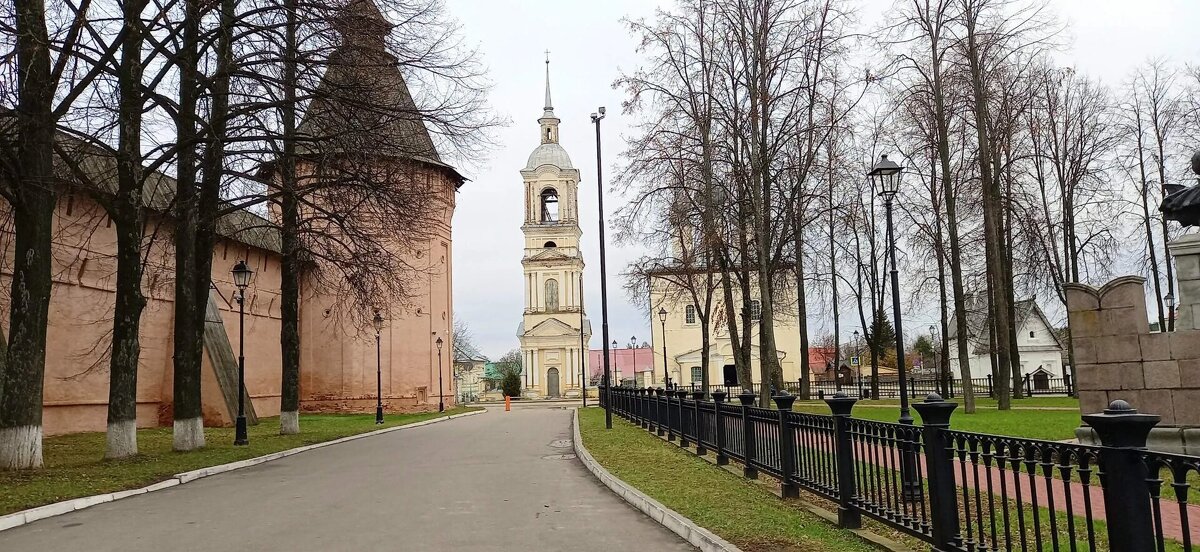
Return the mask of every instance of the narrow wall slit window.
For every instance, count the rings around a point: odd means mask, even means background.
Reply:
[[[556,311],[559,309],[558,290],[558,282],[554,279],[548,279],[545,283],[545,302],[547,311]]]

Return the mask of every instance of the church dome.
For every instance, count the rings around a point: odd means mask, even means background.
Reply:
[[[552,165],[560,169],[565,170],[574,169],[568,154],[564,148],[557,143],[544,143],[535,149],[529,157],[525,170],[534,170],[543,165]]]

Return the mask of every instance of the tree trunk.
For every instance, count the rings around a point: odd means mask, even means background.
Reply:
[[[1173,261],[1169,248],[1169,229],[1166,217],[1161,217],[1162,243],[1164,250],[1163,263],[1165,268],[1168,294],[1174,297],[1178,305],[1180,297],[1175,292]],[[1166,138],[1163,133],[1162,126],[1158,122],[1156,117],[1154,122],[1155,136],[1159,159],[1158,168],[1160,185],[1167,183],[1165,156],[1165,146]],[[1175,318],[1173,309],[1167,320],[1167,331],[1175,331]]]
[[[795,268],[797,291],[798,330],[800,341],[800,353],[799,366],[800,370],[799,393],[801,400],[810,400],[810,379],[809,338],[807,330],[807,311],[804,276],[803,247],[803,231],[801,210],[797,204],[795,223],[793,227],[795,247]],[[835,285],[835,304],[836,302],[836,283]],[[836,305],[834,315],[836,320]]]
[[[834,186],[832,174],[832,163],[830,163],[829,178],[828,216],[829,230],[829,258],[833,331],[834,341],[834,357],[835,381],[840,383],[840,366],[841,360],[840,337],[840,315],[836,260],[836,246],[835,231]],[[806,351],[801,352],[807,357]]]
[[[945,206],[947,238],[949,249],[948,263],[950,268],[950,276],[952,295],[954,306],[953,310],[956,335],[956,350],[959,366],[959,374],[962,382],[961,389],[964,412],[970,414],[975,412],[975,403],[967,344],[968,330],[960,244],[956,207],[957,200],[950,170],[949,130],[942,84],[940,63],[935,63],[933,67],[935,115],[938,132],[938,155],[941,168],[942,190]],[[934,59],[938,59],[939,50],[936,40],[933,44]]]
[[[199,217],[196,184],[198,160],[196,149],[199,136],[197,114],[200,85],[197,69],[198,64],[200,0],[186,0],[183,39],[178,56],[180,80],[179,89],[179,110],[176,123],[179,144],[175,226],[175,278],[173,348],[173,448],[177,451],[189,451],[204,447],[201,388],[203,314],[206,310],[209,275],[199,273],[199,256],[196,248]],[[197,294],[198,281],[204,283],[203,294]]]
[[[977,42],[976,25],[979,15],[972,3],[967,0],[964,20],[967,28],[967,57],[970,70],[981,181],[983,190],[983,205],[987,271],[992,278],[993,318],[998,329],[994,343],[997,351],[997,365],[1006,369],[1010,366],[1009,355],[1010,347],[1008,330],[1011,324],[1008,305],[1009,292],[1003,264],[1002,199],[997,177],[992,170],[992,146],[988,133],[990,122],[981,56]],[[996,378],[999,410],[1008,410],[1010,406],[1008,378],[1001,371]]]
[[[296,60],[298,56],[296,0],[285,0],[285,51],[283,69],[284,102],[282,107],[283,153],[280,165],[281,207],[281,244],[282,248],[281,271],[281,393],[280,434],[299,434],[300,370],[300,342],[299,319],[300,280],[299,243],[300,224],[297,198],[296,135]]]
[[[745,389],[750,389],[749,369],[743,361],[741,349],[742,345],[740,338],[734,299],[731,269],[724,254],[718,251],[716,255],[721,271],[721,281],[723,296],[725,320],[727,326],[739,384]],[[722,366],[722,385],[724,376]]]
[[[1007,285],[1007,305],[1010,323],[1008,328],[1009,338],[1009,357],[1010,371],[1013,383],[1012,396],[1016,400],[1022,398],[1023,390],[1020,384],[1022,380],[1017,331],[1016,306],[1015,288],[1012,258],[1012,249],[1006,246],[1002,248],[1004,276]],[[1013,244],[1012,231],[1012,180],[1011,175],[1007,175],[1003,200],[1004,208],[1001,218],[1003,226],[1004,244]],[[999,178],[1000,168],[997,157],[995,178]]]
[[[931,205],[935,206],[934,221],[934,245],[937,258],[937,275],[939,298],[939,323],[938,327],[942,338],[937,346],[939,353],[936,366],[940,388],[943,398],[949,398],[951,394],[949,363],[948,358],[949,354],[947,336],[947,323],[949,311],[946,283],[947,278],[945,246],[943,238],[940,209],[936,209],[939,199],[937,185],[937,174],[931,174]]]
[[[1136,128],[1135,132],[1137,152],[1137,158],[1141,184],[1140,196],[1144,230],[1146,238],[1148,255],[1153,278],[1153,286],[1160,332],[1166,331],[1167,324],[1163,301],[1162,284],[1153,231],[1151,210],[1149,196],[1150,192],[1145,163],[1140,108],[1135,106]]]
[[[141,14],[147,4],[147,0],[131,0],[123,6],[125,37],[121,46],[122,54],[118,76],[120,136],[117,155],[118,191],[109,210],[115,228],[117,251],[117,269],[112,342],[105,458],[122,458],[138,454],[136,413],[137,373],[140,355],[140,322],[146,301],[141,289],[143,272],[142,253],[144,215],[142,193],[143,185],[141,155],[142,114],[144,107],[141,85],[143,71],[141,53],[143,38]]]
[[[55,87],[50,65],[49,44],[43,0],[15,0],[16,38],[16,65],[20,76],[17,109],[17,170],[12,208],[15,235],[10,298],[10,332],[6,360],[0,375],[0,469],[33,469],[42,467],[42,402],[49,300],[51,292],[51,242],[56,194],[53,167],[53,144],[55,125],[52,110]]]

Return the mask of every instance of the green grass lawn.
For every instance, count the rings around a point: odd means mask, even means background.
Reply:
[[[1018,409],[1033,408],[1064,408],[1079,409],[1079,402],[1077,398],[1069,397],[1049,397],[1040,396],[1036,397],[1025,398],[1012,401],[1012,406]],[[856,405],[871,406],[895,406],[899,404],[899,399],[881,399],[879,400],[861,400]],[[997,408],[997,400],[985,397],[976,397],[976,407],[985,408]],[[818,400],[798,402],[797,404],[823,404]],[[953,397],[948,401],[961,403],[961,397]]]
[[[480,409],[461,407],[442,413],[387,415],[383,425],[374,425],[374,414],[335,414],[301,415],[301,434],[280,436],[278,418],[262,418],[258,425],[249,427],[249,446],[233,447],[233,428],[206,428],[206,448],[183,454],[172,451],[172,431],[170,427],[138,430],[139,456],[121,460],[104,460],[105,434],[101,432],[72,434],[46,438],[43,447],[45,466],[42,470],[0,472],[0,515],[69,499],[141,487],[167,479],[174,474],[235,461],[366,432]]]
[[[1062,440],[1074,438],[1074,429],[1082,424],[1078,411],[1046,410],[1015,410],[1003,411],[988,409],[978,409],[976,413],[968,415],[956,410],[951,419],[951,429],[965,431],[1048,440]],[[856,407],[853,411],[853,417],[880,421],[895,422],[898,417],[898,409],[880,408],[862,408]],[[805,403],[794,406],[793,411],[823,414],[830,414],[828,406]],[[920,415],[912,408],[912,415],[920,424]]]
[[[866,551],[875,549],[848,531],[840,530],[797,505],[778,499],[762,486],[715,466],[614,416],[613,431],[604,431],[604,412],[597,407],[579,410],[580,430],[585,445],[598,462],[620,479],[748,552],[773,551],[789,552],[834,550],[841,551]]]

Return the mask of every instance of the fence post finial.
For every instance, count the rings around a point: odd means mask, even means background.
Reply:
[[[856,493],[855,470],[855,461],[853,457],[853,445],[850,430],[850,416],[857,400],[839,391],[825,401],[830,408],[834,417],[836,471],[838,487],[838,525],[842,528],[854,529],[861,527],[861,514],[855,507],[853,501]]]
[[[943,431],[948,429],[951,416],[958,404],[946,401],[935,393],[930,393],[924,401],[913,404],[922,419],[922,429],[926,460],[926,467],[932,530],[935,550],[953,550],[959,531],[959,516],[953,459],[954,447],[951,437]]]
[[[793,478],[796,471],[796,460],[794,448],[796,441],[793,427],[788,421],[796,396],[784,392],[771,396],[777,407],[780,463],[780,468],[782,477],[780,490],[783,498],[799,498],[799,488]]]
[[[1106,512],[1120,512],[1121,523],[1108,523],[1107,528],[1111,549],[1133,552],[1150,552],[1155,550],[1155,533],[1152,516],[1150,496],[1147,490],[1147,468],[1142,456],[1150,430],[1161,420],[1160,416],[1140,413],[1127,402],[1119,399],[1112,402],[1102,413],[1083,415],[1082,420],[1095,430],[1102,444],[1099,454],[1103,472],[1103,496]]]

